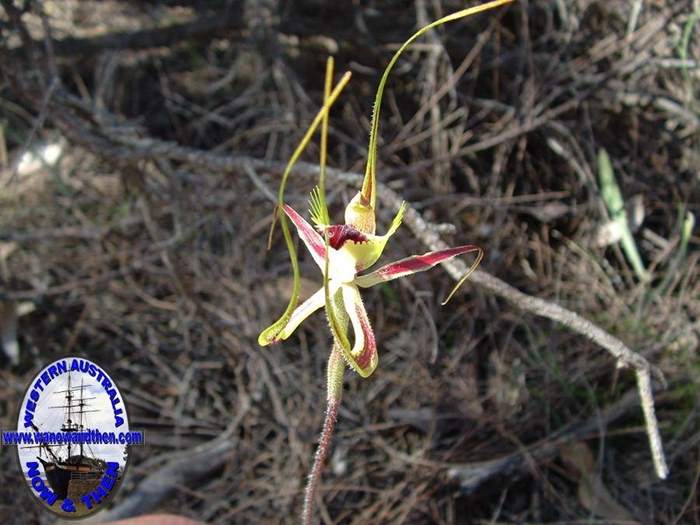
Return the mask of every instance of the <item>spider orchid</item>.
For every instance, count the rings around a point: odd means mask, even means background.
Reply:
[[[483,254],[481,248],[470,244],[408,257],[383,266],[370,273],[364,272],[378,261],[389,239],[400,226],[405,208],[403,204],[392,222],[386,234],[379,236],[374,234],[375,214],[367,211],[359,204],[363,196],[359,192],[345,210],[345,224],[325,225],[320,220],[317,192],[312,195],[312,219],[324,236],[319,233],[289,205],[283,205],[283,211],[295,226],[300,237],[316,263],[324,274],[324,285],[308,299],[295,309],[281,330],[261,333],[260,344],[267,344],[288,338],[305,319],[318,310],[325,306],[334,337],[340,345],[343,356],[350,367],[363,377],[368,377],[377,368],[378,356],[375,337],[358,288],[365,288],[427,270],[442,262],[459,255],[477,252],[477,258],[472,269],[478,264]],[[343,322],[345,318],[349,319],[355,336],[354,345],[350,345]],[[445,302],[449,299],[459,285],[467,278],[466,274]]]
[[[306,485],[302,524],[311,524],[316,489],[328,451],[342,395],[342,383],[346,364],[364,378],[369,377],[379,364],[376,341],[359,289],[365,288],[423,271],[459,255],[477,253],[475,261],[467,273],[456,285],[443,304],[447,302],[480,262],[484,254],[480,247],[470,244],[408,257],[369,271],[381,256],[390,238],[401,224],[406,207],[402,204],[385,235],[376,235],[376,166],[377,140],[382,97],[389,74],[402,52],[415,40],[434,27],[508,3],[513,0],[496,0],[462,10],[442,18],[420,29],[403,44],[393,56],[382,76],[375,97],[368,151],[368,158],[362,187],[346,207],[344,224],[331,224],[325,198],[326,158],[329,110],[351,77],[347,72],[332,89],[333,62],[330,58],[327,63],[324,91],[324,103],[288,162],[280,184],[276,211],[289,254],[294,277],[292,294],[286,309],[280,318],[260,334],[258,341],[262,347],[288,338],[305,319],[321,308],[325,309],[333,337],[333,345],[328,362],[327,381],[327,411],[313,466]],[[319,126],[321,126],[321,141],[319,171],[319,184],[311,193],[310,212],[315,228],[285,202],[284,197],[287,180],[296,162]],[[299,306],[300,272],[296,249],[289,228],[287,218],[293,223],[300,237],[323,274],[323,286]],[[350,343],[347,329],[351,324],[355,341]]]
[[[477,252],[477,258],[465,276],[458,282],[442,305],[447,302],[484,257],[481,248],[471,244],[409,257],[384,266],[369,274],[362,274],[379,259],[389,239],[401,223],[405,207],[402,205],[385,235],[375,235],[376,181],[376,158],[379,121],[383,92],[391,70],[401,54],[415,40],[434,27],[509,3],[514,0],[496,0],[462,10],[435,21],[421,28],[398,49],[384,71],[375,97],[368,151],[368,159],[361,191],[350,201],[345,211],[345,224],[331,225],[325,198],[325,170],[328,115],[330,108],[349,79],[350,74],[346,73],[331,92],[333,62],[330,58],[327,65],[324,94],[324,104],[289,161],[282,178],[278,196],[278,209],[284,210],[280,222],[290,256],[294,277],[292,295],[286,310],[278,320],[260,334],[258,342],[263,347],[289,337],[301,323],[313,313],[324,306],[334,338],[349,366],[364,378],[369,377],[377,367],[378,357],[375,338],[358,289],[367,287],[429,269],[437,264],[459,255]],[[319,125],[321,130],[320,182],[311,194],[310,209],[312,218],[323,237],[295,211],[283,201],[286,183],[293,166]],[[291,238],[285,216],[293,222],[301,239],[323,272],[324,286],[297,308],[300,284],[300,275],[295,246]],[[356,340],[351,347],[345,327],[349,318]]]

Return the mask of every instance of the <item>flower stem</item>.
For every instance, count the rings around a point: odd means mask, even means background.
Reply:
[[[302,520],[302,525],[311,525],[313,514],[315,497],[325,461],[328,455],[335,425],[342,396],[342,386],[344,371],[346,365],[337,344],[335,342],[328,362],[327,385],[327,405],[324,423],[317,448],[313,465],[306,484]]]

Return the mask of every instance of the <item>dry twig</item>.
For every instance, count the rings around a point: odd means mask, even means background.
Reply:
[[[633,367],[637,376],[637,383],[645,418],[645,422],[656,473],[664,480],[668,474],[668,468],[663,451],[662,442],[655,413],[651,383],[651,372],[665,387],[665,380],[660,370],[652,365],[642,356],[632,350],[621,341],[585,318],[552,302],[525,294],[483,270],[476,270],[470,279],[476,284],[526,311],[552,320],[564,325],[586,337],[608,351],[616,360],[618,367]],[[278,171],[284,168],[283,163],[242,156],[230,156],[218,155],[161,141],[122,138],[123,146],[131,146],[129,154],[132,159],[138,156],[145,158],[164,156],[201,166],[211,170],[230,171],[245,171],[246,167],[261,170]],[[416,236],[430,251],[446,249],[447,245],[440,237],[434,226],[429,223],[409,205],[403,219]],[[452,278],[459,281],[468,269],[463,261],[457,259],[442,263]],[[379,194],[383,203],[396,211],[402,202],[399,196],[388,187],[383,186]],[[328,175],[349,184],[357,186],[362,179],[361,175],[329,168]],[[298,163],[293,172],[299,175],[318,177],[318,167],[308,163]]]

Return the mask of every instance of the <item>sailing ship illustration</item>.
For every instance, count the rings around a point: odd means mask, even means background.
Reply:
[[[105,461],[94,456],[89,444],[78,443],[74,444],[69,441],[62,445],[57,445],[42,443],[24,448],[38,448],[39,452],[37,458],[43,466],[48,483],[58,499],[75,498],[96,488],[100,483],[107,466]],[[82,380],[80,386],[72,386],[70,372],[68,372],[67,389],[54,392],[63,395],[66,404],[48,407],[52,409],[64,409],[64,416],[60,431],[67,433],[80,432],[86,430],[86,421],[85,414],[100,411],[89,409],[88,401],[96,399],[95,397],[85,397],[85,391],[87,387]],[[32,424],[33,429],[37,432],[41,431],[36,425]]]

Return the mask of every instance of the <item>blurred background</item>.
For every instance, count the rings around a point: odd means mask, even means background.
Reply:
[[[379,342],[380,367],[368,381],[349,372],[332,454],[322,480],[321,523],[699,523],[697,489],[700,473],[699,238],[692,225],[700,207],[700,4],[696,1],[519,0],[507,7],[438,28],[418,41],[398,62],[385,94],[380,133],[379,180],[404,196],[452,244],[477,243],[486,250],[482,268],[525,292],[576,311],[619,338],[663,370],[669,386],[656,385],[657,412],[672,474],[665,482],[655,477],[631,370],[618,370],[610,354],[565,326],[526,313],[468,282],[446,308],[439,304],[453,284],[441,268],[370,290],[363,296]],[[331,115],[329,164],[355,174],[364,170],[373,97],[381,72],[394,52],[418,27],[466,5],[457,1],[100,1],[0,0],[0,427],[12,429],[26,384],[42,366],[62,355],[82,354],[108,369],[128,402],[131,428],[146,431],[147,445],[133,448],[127,475],[107,519],[163,510],[212,523],[296,523],[323,413],[326,363],[331,339],[322,313],[310,318],[291,339],[271,348],[258,348],[256,335],[282,313],[291,290],[290,267],[279,229],[268,252],[266,246],[281,169],[321,104],[325,58],[334,55],[337,71],[354,73]],[[2,447],[0,517],[5,524],[53,523],[24,487],[13,449]],[[289,179],[288,202],[302,212],[315,181],[310,169],[301,169]],[[405,227],[394,236],[384,261],[427,250]],[[330,178],[329,205],[337,222],[356,187]],[[321,281],[313,261],[302,254],[303,297],[314,291]],[[378,217],[381,233],[395,211],[382,206]],[[303,155],[304,162],[318,162],[318,140]]]

